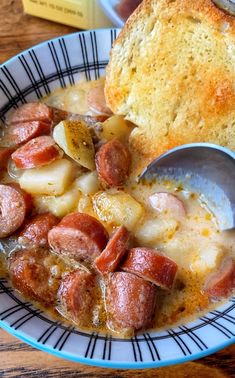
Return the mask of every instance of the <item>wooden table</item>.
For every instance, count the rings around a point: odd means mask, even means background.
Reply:
[[[204,378],[235,377],[235,346],[230,347],[209,357],[194,362],[176,366],[158,369],[150,369],[143,371],[137,371],[102,369],[93,367],[89,367],[56,358],[56,357],[38,351],[9,335],[4,331],[0,329],[0,377],[31,377],[35,376],[40,377],[109,377],[117,378],[132,377],[162,377],[166,378],[170,377],[179,378],[187,377]],[[20,0],[0,0],[0,63],[1,63],[25,49],[42,41],[58,36],[75,31],[74,28],[54,23],[29,16],[24,14]]]

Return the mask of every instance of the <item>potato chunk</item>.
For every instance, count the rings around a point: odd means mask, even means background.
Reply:
[[[100,139],[102,139],[106,141],[109,141],[115,138],[116,138],[123,142],[127,141],[128,138],[131,131],[132,131],[132,127],[128,125],[130,124],[127,120],[126,122],[122,116],[114,115],[106,120],[106,121],[102,123],[102,128],[101,126],[100,132],[98,132]]]
[[[81,197],[81,194],[76,179],[72,185],[71,185],[70,189],[66,191],[63,195],[57,196],[39,196],[34,199],[35,207],[41,212],[49,212],[53,214],[58,217],[63,217],[71,212],[76,211],[76,208]]]
[[[49,165],[37,168],[25,170],[20,178],[19,183],[21,188],[30,193],[35,194],[58,195],[63,194],[73,180],[74,168],[72,163],[66,159],[57,160]]]
[[[213,269],[219,268],[221,261],[224,256],[225,252],[222,247],[213,243],[212,244],[204,245],[199,248],[198,254],[195,255],[191,264],[190,267],[193,272],[203,273]]]
[[[100,192],[96,194],[93,198],[93,205],[95,210],[97,214],[100,219],[106,222],[113,223],[116,225],[124,225],[128,230],[133,230],[138,222],[142,216],[144,211],[142,207],[133,197],[123,191],[119,191],[113,194],[106,192]]]
[[[154,247],[154,246],[156,242],[172,238],[173,236],[177,230],[178,226],[178,222],[174,219],[163,220],[159,219],[155,218],[157,219],[152,219],[146,220],[139,226],[135,234],[138,241],[142,244],[147,246]]]
[[[193,257],[197,255],[198,254],[198,250],[200,246],[198,244],[198,240],[194,235],[190,235],[190,238],[188,232],[180,232],[177,236],[170,239],[166,241],[166,243],[164,247],[164,251],[168,257],[169,257],[176,262],[179,267],[189,270],[190,269],[190,265],[192,262]]]
[[[197,236],[192,234],[190,236],[187,230],[174,237],[167,242],[164,250],[168,257],[172,258],[179,266],[198,274],[204,274],[213,269],[218,268],[221,261],[225,253],[223,247],[216,243],[212,242],[204,242],[203,240],[199,240]]]
[[[80,199],[79,200],[77,210],[78,212],[85,213],[92,216],[96,218],[98,218],[98,217],[94,210],[92,201],[90,196],[82,195]]]
[[[89,172],[82,175],[77,179],[77,184],[82,193],[86,195],[92,194],[96,193],[99,189],[99,183],[98,176],[95,170],[94,172]]]
[[[91,170],[95,169],[95,151],[91,135],[89,130],[85,122],[79,121],[74,121],[66,120],[60,122],[54,129],[53,133],[53,137],[56,142],[64,151],[64,152],[82,166]]]

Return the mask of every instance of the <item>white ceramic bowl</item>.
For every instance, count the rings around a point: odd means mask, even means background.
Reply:
[[[30,302],[24,300],[13,290],[5,279],[0,279],[0,326],[10,333],[41,350],[68,359],[82,363],[106,367],[127,368],[141,368],[165,366],[199,358],[205,356],[229,345],[235,341],[235,298],[231,298],[221,307],[189,323],[159,332],[153,331],[142,333],[129,340],[124,340],[101,334],[85,332],[55,321],[40,310],[35,308]],[[115,29],[108,29],[73,34],[46,42],[28,50],[8,61],[0,67],[0,117],[3,122],[7,113],[12,109],[30,101],[38,100],[43,96],[48,94],[58,87],[64,88],[83,78],[88,80],[97,78],[105,73],[105,67],[108,62],[111,46],[119,31]]]

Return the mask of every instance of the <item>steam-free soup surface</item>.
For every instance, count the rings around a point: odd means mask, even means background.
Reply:
[[[63,155],[43,168],[23,169],[19,170],[10,162],[7,170],[2,176],[2,184],[19,183],[24,190],[32,195],[35,214],[49,213],[60,220],[69,214],[76,212],[87,214],[98,220],[105,228],[110,236],[122,225],[131,235],[131,247],[142,247],[155,250],[174,261],[179,267],[172,287],[169,291],[158,287],[156,291],[156,306],[154,312],[153,328],[161,328],[196,317],[202,312],[218,305],[224,298],[223,296],[216,301],[203,289],[209,276],[218,270],[225,258],[235,259],[235,232],[221,232],[218,227],[217,220],[204,203],[200,195],[183,186],[182,183],[165,180],[150,182],[137,182],[138,175],[149,162],[144,156],[137,155],[129,143],[129,138],[134,126],[121,117],[108,114],[105,123],[97,122],[92,130],[96,153],[101,146],[114,138],[119,140],[129,151],[131,164],[128,176],[123,185],[116,187],[105,185],[97,174],[95,167],[89,169],[77,163],[65,147]],[[45,310],[66,318],[70,322],[75,322],[79,327],[107,331],[107,319],[105,298],[107,294],[106,283],[107,277],[97,273],[94,263],[83,258],[79,261],[63,254],[59,255],[43,245],[39,252],[30,252],[27,258],[33,262],[37,253],[41,256],[40,264],[50,272],[45,276],[53,293],[59,292],[60,304],[52,302],[47,305]],[[91,89],[103,84],[103,78],[97,82],[82,82],[63,90],[57,90],[42,100],[45,104],[72,113],[97,117],[97,108],[88,101]],[[92,304],[85,298],[87,315],[80,313],[73,316],[63,304],[67,297],[61,286],[61,280],[65,280],[66,285],[75,284],[76,280],[88,290],[88,295],[92,296]],[[10,239],[4,239],[2,246],[6,257],[12,256],[8,261],[2,256],[0,274],[6,273],[10,262],[11,269],[18,269],[18,263],[11,252],[19,247],[24,251],[28,246],[19,230]],[[36,289],[34,293],[28,290],[28,297],[45,307]],[[116,270],[121,273],[125,269],[124,256]],[[56,163],[58,167],[55,184],[53,178]],[[139,271],[124,274],[133,274],[139,278]],[[17,281],[13,279],[16,288],[21,291]],[[96,277],[90,280],[89,271]],[[128,335],[128,330],[124,329],[123,336]],[[108,331],[113,331],[110,321]],[[115,273],[118,278],[125,276]],[[62,172],[66,172],[65,176],[60,176]],[[78,270],[77,276],[73,271]]]

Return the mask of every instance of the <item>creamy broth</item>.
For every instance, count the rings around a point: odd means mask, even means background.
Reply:
[[[144,215],[136,227],[134,231],[138,244],[161,250],[178,264],[179,270],[175,287],[168,295],[163,293],[155,317],[155,327],[163,327],[167,324],[171,324],[193,314],[197,317],[197,312],[209,307],[209,298],[200,291],[207,274],[218,266],[225,254],[229,252],[235,259],[235,232],[220,232],[215,217],[203,203],[199,195],[191,192],[189,188],[183,188],[177,183],[169,181],[161,182],[150,185],[146,184],[136,184],[136,178],[139,172],[149,163],[148,159],[141,158],[132,150],[132,171],[129,180],[124,189],[134,197],[144,208]],[[86,82],[65,90],[59,90],[45,100],[46,104],[57,106],[65,110],[74,111],[83,114],[93,114],[86,105],[86,93],[93,83]],[[148,203],[148,198],[152,193],[165,191],[176,194],[185,203],[187,214],[186,218],[178,222],[169,214],[157,214]],[[147,234],[152,226],[154,237]],[[110,223],[104,222],[105,226],[110,228]],[[81,108],[77,100],[81,100]],[[97,216],[93,210],[92,215]]]
[[[182,183],[178,183],[167,180],[150,183],[137,183],[137,176],[150,161],[132,151],[131,152],[132,166],[130,176],[122,189],[103,189],[99,184],[94,192],[89,194],[79,193],[76,198],[74,183],[60,196],[34,195],[34,204],[37,213],[51,212],[60,217],[64,216],[68,212],[77,211],[89,214],[100,220],[110,234],[120,225],[116,215],[111,217],[108,209],[104,210],[99,208],[101,191],[108,196],[128,193],[138,203],[139,219],[131,218],[128,213],[123,215],[123,219],[133,236],[133,245],[147,247],[162,251],[167,256],[178,264],[178,272],[173,289],[168,293],[159,289],[154,323],[153,328],[161,328],[196,317],[199,313],[215,307],[218,303],[210,303],[208,296],[201,291],[206,278],[209,273],[216,270],[226,254],[235,258],[235,232],[220,232],[215,217],[205,205],[201,197],[188,188],[182,187]],[[97,82],[81,82],[70,88],[56,90],[50,96],[43,99],[46,104],[73,113],[78,113],[84,115],[95,115],[96,113],[89,108],[86,99],[87,94],[91,87],[95,87]],[[168,192],[174,194],[183,202],[186,212],[184,217],[178,218],[168,211],[158,212],[149,204],[149,196],[157,192]],[[64,273],[71,271],[75,268],[89,269],[91,267],[52,256],[48,259],[47,263],[53,274],[51,284],[58,288],[59,282]],[[93,328],[105,331],[105,323],[106,317],[103,302],[103,287],[101,282],[101,290],[98,290],[96,297],[96,305],[88,324],[77,324],[83,328]],[[74,179],[78,179],[86,170],[74,165]],[[2,182],[18,181],[19,171],[14,177],[7,174],[2,178]],[[5,260],[1,256],[0,263],[0,274],[6,273]],[[128,125],[130,134],[135,125]],[[123,208],[128,205],[123,196]],[[101,79],[97,83],[102,83],[105,79]]]

